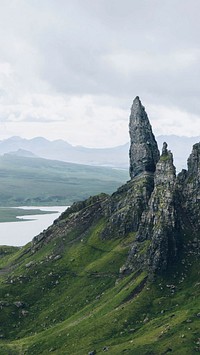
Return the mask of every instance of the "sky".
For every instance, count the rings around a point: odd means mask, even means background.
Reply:
[[[89,147],[110,147],[120,145],[129,141],[128,127],[131,104],[135,96],[139,96],[148,114],[155,135],[172,134],[188,136],[200,136],[200,23],[199,19],[200,7],[200,0],[44,0],[0,0],[0,140],[13,136],[19,136],[30,139],[39,135],[51,140],[62,139],[74,145],[81,145]]]

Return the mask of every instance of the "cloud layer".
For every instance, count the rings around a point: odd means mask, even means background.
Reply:
[[[199,42],[200,24],[199,20],[200,2],[196,0],[169,0],[165,1],[153,0],[108,0],[76,0],[72,1],[60,0],[14,0],[8,1],[1,0],[0,8],[0,139],[14,134],[29,138],[35,136],[42,135],[50,139],[62,138],[73,144],[80,144],[88,146],[112,146],[125,143],[128,139],[128,124],[129,110],[133,98],[138,94],[144,103],[148,112],[156,135],[163,134],[198,135],[200,131],[200,79],[200,47]]]

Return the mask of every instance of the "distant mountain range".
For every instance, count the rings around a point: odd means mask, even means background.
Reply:
[[[27,156],[33,154],[39,157],[53,160],[57,160],[81,164],[100,166],[118,167],[123,168],[128,168],[128,162],[127,153],[129,145],[127,144],[120,146],[112,148],[94,149],[96,148],[88,148],[80,146],[73,146],[65,141],[61,140],[50,141],[42,137],[37,137],[29,140],[14,136],[5,140],[0,141],[0,155],[12,152],[12,154]]]
[[[6,153],[10,153],[13,155],[29,157],[37,157],[81,164],[100,166],[107,166],[127,169],[129,165],[128,155],[129,143],[111,148],[88,148],[81,146],[74,146],[63,140],[50,141],[42,137],[37,137],[30,140],[15,136],[1,141],[0,142],[0,156]],[[162,143],[166,141],[170,150],[173,146],[172,152],[174,156],[174,160],[178,171],[186,167],[186,163],[192,148],[192,145],[200,141],[200,136],[194,137],[190,137],[171,135],[157,136],[157,141],[160,149],[162,149]]]

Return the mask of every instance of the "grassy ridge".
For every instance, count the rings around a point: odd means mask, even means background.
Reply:
[[[0,340],[0,354],[44,354],[73,354],[79,355],[86,354],[90,351],[96,349],[98,355],[105,353],[103,348],[108,347],[108,354],[142,354],[162,354],[170,352],[177,354],[194,354],[200,350],[199,343],[199,293],[198,257],[195,252],[189,254],[184,250],[177,265],[164,276],[147,283],[145,273],[132,274],[120,280],[118,278],[119,269],[123,264],[127,256],[128,243],[120,238],[106,241],[98,238],[105,222],[102,218],[97,224],[92,226],[81,240],[75,237],[53,240],[48,244],[43,246],[34,256],[30,253],[28,245],[21,249],[7,248],[7,252],[0,257],[1,276],[0,299],[7,302],[7,306],[2,306],[1,317],[5,339]],[[19,266],[15,269],[9,269],[9,265],[15,261]],[[49,256],[60,254],[61,258],[53,259]],[[24,304],[21,308],[14,305],[19,301]],[[5,268],[7,264],[7,274],[1,274]],[[186,236],[189,242],[190,236]]]
[[[81,200],[101,192],[112,193],[118,187],[128,179],[128,172],[126,171],[108,168],[87,166],[38,158],[32,158],[18,157],[7,154],[0,157],[0,206],[7,206],[38,205],[70,205],[75,201]]]

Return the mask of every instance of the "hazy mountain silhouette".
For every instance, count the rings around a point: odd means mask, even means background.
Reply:
[[[122,168],[128,168],[129,164],[128,154],[129,148],[129,143],[111,148],[89,148],[81,146],[74,146],[63,140],[58,140],[50,141],[42,137],[37,137],[30,140],[15,136],[1,141],[0,142],[0,154],[12,152],[12,154],[20,155],[24,155],[24,150],[29,152],[30,156],[32,154],[42,158],[59,160],[61,161],[92,165],[101,166],[108,166]],[[157,140],[160,150],[164,141],[168,143],[169,149],[173,148],[174,161],[178,171],[186,167],[187,160],[193,144],[200,141],[200,136],[195,137],[191,137],[172,135],[163,135],[157,137]]]

